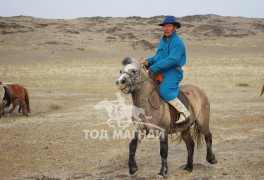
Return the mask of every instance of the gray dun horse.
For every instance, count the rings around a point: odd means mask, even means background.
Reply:
[[[197,146],[201,144],[203,135],[207,146],[207,153],[206,158],[209,163],[216,164],[217,162],[212,150],[212,135],[209,129],[210,109],[210,105],[207,97],[201,89],[192,85],[185,85],[180,87],[180,90],[188,94],[188,98],[192,107],[188,107],[191,114],[189,121],[189,124],[179,128],[171,127],[171,121],[170,108],[168,104],[162,101],[158,93],[156,83],[153,79],[149,77],[147,72],[135,61],[130,58],[125,58],[122,62],[123,67],[120,71],[120,77],[117,79],[116,84],[123,94],[131,94],[132,96],[133,105],[139,108],[144,108],[146,116],[152,116],[151,120],[140,116],[140,124],[136,119],[132,117],[133,123],[137,124],[135,133],[129,145],[129,160],[128,165],[130,174],[134,174],[138,169],[135,157],[137,146],[143,137],[142,132],[144,129],[147,133],[151,131],[160,138],[160,144],[161,168],[159,174],[165,178],[168,171],[167,159],[168,155],[168,134],[179,132],[181,133],[181,138],[185,141],[188,153],[187,163],[184,169],[190,172],[193,170],[193,156],[195,143],[192,137],[196,137]],[[160,129],[163,129],[163,136],[161,136]]]

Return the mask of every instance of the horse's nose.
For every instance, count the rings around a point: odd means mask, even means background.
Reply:
[[[121,80],[117,80],[116,83],[116,85],[123,84],[127,83],[126,82],[126,78],[124,76]]]
[[[126,79],[127,78],[123,77],[120,82],[121,84],[125,84],[126,83]]]

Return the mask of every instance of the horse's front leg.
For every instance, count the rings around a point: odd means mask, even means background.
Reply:
[[[159,175],[163,175],[161,176],[166,177],[168,170],[167,160],[168,154],[168,134],[166,133],[164,133],[164,137],[160,137],[160,154],[162,162],[161,169]]]
[[[128,164],[129,168],[129,172],[131,175],[135,173],[138,169],[138,167],[136,163],[135,157],[138,141],[138,133],[136,132],[134,133],[134,137],[131,141],[129,145],[129,162]]]

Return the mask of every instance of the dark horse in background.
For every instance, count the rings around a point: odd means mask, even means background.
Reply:
[[[264,85],[263,85],[260,96],[262,96],[264,93]]]
[[[17,105],[19,105],[19,112],[22,111],[23,113],[23,115],[28,116],[28,113],[30,113],[29,97],[27,89],[22,86],[18,84],[8,83],[4,83],[3,86],[5,89],[5,95],[4,100],[6,101],[5,106],[5,107],[9,107],[11,104],[12,102],[12,107],[9,111],[8,113],[10,114],[13,112]]]
[[[183,127],[172,127],[171,122],[173,117],[171,114],[169,105],[162,100],[159,95],[157,85],[155,81],[149,77],[147,72],[138,64],[140,63],[134,61],[130,58],[125,58],[122,63],[123,67],[120,71],[120,75],[116,82],[117,86],[123,93],[132,95],[133,105],[137,107],[145,110],[146,116],[152,116],[151,119],[142,117],[138,119],[132,117],[133,122],[136,126],[136,130],[132,140],[131,141],[129,147],[129,162],[128,162],[130,174],[134,174],[138,169],[135,156],[138,143],[146,136],[142,136],[142,131],[149,132],[154,132],[160,139],[160,144],[161,168],[159,174],[166,178],[168,170],[167,160],[168,154],[168,134],[179,132],[181,133],[181,138],[185,141],[188,153],[187,163],[184,169],[190,172],[193,170],[193,164],[194,142],[193,137],[196,137],[197,145],[199,145],[202,141],[203,136],[207,147],[207,153],[206,158],[209,163],[213,164],[217,163],[212,150],[212,135],[209,129],[210,109],[210,103],[204,91],[197,87],[192,85],[184,85],[180,87],[181,91],[188,96],[191,106],[187,107],[192,115],[189,119],[189,124]],[[162,129],[164,136],[160,136],[159,129]]]
[[[5,100],[4,101],[5,94],[6,92],[4,87],[1,81],[0,82],[0,119],[3,114],[4,116],[4,112]]]

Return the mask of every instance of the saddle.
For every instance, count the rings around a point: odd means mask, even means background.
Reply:
[[[177,98],[184,104],[187,109],[191,112],[192,105],[191,107],[191,105],[188,97],[189,93],[190,92],[184,92],[180,90],[180,91]],[[179,119],[180,115],[180,111],[179,113],[174,107],[169,104],[170,113],[171,117],[171,127],[174,128],[175,128],[174,126],[175,122]],[[187,126],[190,125],[191,122],[190,121],[187,125]],[[186,126],[186,124],[185,124],[182,126]]]

